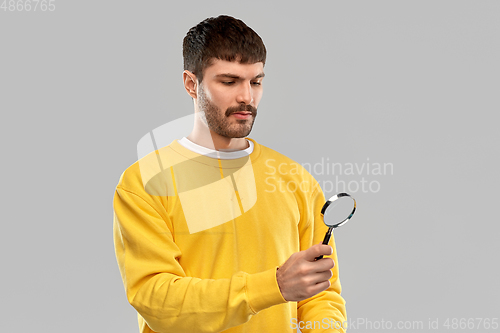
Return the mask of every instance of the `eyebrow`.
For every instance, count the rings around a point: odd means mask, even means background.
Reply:
[[[222,77],[227,78],[238,79],[242,79],[241,77],[235,74],[227,73],[223,73],[225,74],[219,74],[214,77],[218,78]],[[263,72],[255,76],[252,80],[255,79],[262,78],[266,75]]]

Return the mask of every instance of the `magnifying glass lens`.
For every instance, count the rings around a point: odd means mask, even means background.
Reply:
[[[355,205],[352,197],[348,196],[338,197],[335,201],[331,202],[329,206],[325,209],[324,216],[324,223],[329,227],[336,226],[340,224],[347,219],[349,219]]]

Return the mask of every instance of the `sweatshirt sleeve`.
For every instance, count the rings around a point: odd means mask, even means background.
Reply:
[[[333,275],[330,280],[331,286],[326,290],[308,299],[298,302],[297,306],[298,310],[298,320],[304,322],[304,326],[309,322],[319,322],[321,327],[311,328],[304,327],[300,329],[304,333],[335,332],[344,332],[347,325],[346,316],[345,301],[341,295],[341,287],[339,277],[339,267],[333,234],[329,244],[333,247],[333,253],[330,257],[334,260],[335,264],[334,268],[332,269]],[[321,244],[328,229],[324,224],[321,215],[321,211],[322,207],[326,201],[322,191],[318,184],[304,207],[305,223],[300,225],[301,238],[300,242],[301,250],[305,250],[315,244]]]
[[[114,198],[114,236],[115,252],[129,303],[134,307],[150,328],[156,332],[216,332],[245,323],[253,315],[270,306],[286,302],[281,295],[276,280],[276,268],[254,274],[239,272],[226,279],[203,279],[187,276],[178,261],[182,253],[175,243],[169,225],[168,217],[160,205],[151,198],[144,197],[128,189],[118,186]]]

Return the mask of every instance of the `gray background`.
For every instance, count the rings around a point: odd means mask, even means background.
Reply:
[[[441,331],[446,319],[499,318],[500,311],[498,217],[498,148],[500,1],[331,1],[275,2],[191,1],[174,5],[166,1],[55,1],[55,12],[0,12],[0,91],[3,191],[1,245],[2,318],[0,331],[85,332],[137,332],[135,312],[126,300],[114,253],[112,238],[112,197],[121,172],[136,160],[136,144],[146,132],[192,112],[192,103],[182,86],[182,39],[189,28],[207,17],[228,14],[242,19],[262,36],[268,50],[264,96],[251,137],[301,163],[317,163],[327,159],[332,163],[392,163],[394,172],[384,175],[338,175],[344,182],[377,181],[379,191],[352,191],[360,208],[351,222],[335,232],[343,290],[350,319],[375,322],[422,321],[426,332],[429,319],[439,321]],[[332,181],[336,175],[312,172],[320,182]],[[350,330],[362,332],[385,330],[363,326]],[[332,195],[336,189],[329,189],[325,194]],[[494,331],[481,329],[456,331]]]

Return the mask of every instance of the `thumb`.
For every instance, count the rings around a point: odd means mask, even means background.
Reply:
[[[314,262],[316,258],[322,255],[331,255],[333,252],[333,248],[329,245],[325,245],[321,243],[322,244],[317,244],[312,246],[308,249],[304,251],[305,257],[305,259],[309,261]]]

